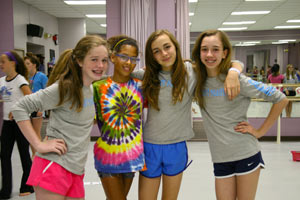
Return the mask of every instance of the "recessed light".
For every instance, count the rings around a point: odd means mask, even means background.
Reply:
[[[195,3],[199,1],[197,0],[189,0],[188,2],[191,3]]]
[[[105,5],[106,3],[106,1],[64,1],[66,4],[71,5]]]
[[[232,12],[231,15],[255,15],[264,14],[268,14],[272,11],[240,11],[238,12]]]
[[[101,27],[107,27],[107,24],[100,24]]]
[[[246,27],[236,27],[234,28],[218,28],[218,30],[227,31],[234,31],[237,30],[235,31],[241,30],[245,30],[248,28]]]
[[[300,19],[296,19],[298,20],[288,20],[285,22],[290,23],[300,23]]]
[[[191,24],[193,23],[189,22],[189,26],[193,25]]]
[[[87,14],[86,17],[91,18],[106,18],[106,14]]]
[[[223,22],[223,25],[238,25],[249,24],[253,24],[257,22],[255,21],[241,21],[237,22]]]
[[[289,29],[300,28],[300,24],[299,26],[276,26],[273,28],[278,29]]]
[[[194,13],[190,12],[189,15],[190,16],[194,16]]]

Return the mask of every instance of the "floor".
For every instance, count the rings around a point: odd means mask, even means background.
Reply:
[[[262,171],[259,183],[256,199],[259,200],[300,200],[300,162],[296,162],[292,161],[291,150],[295,150],[300,151],[300,142],[283,142],[280,144],[273,142],[260,142],[263,156],[267,168]],[[189,155],[193,162],[190,166],[184,173],[182,184],[178,200],[193,200],[200,199],[211,200],[215,199],[214,188],[214,180],[211,161],[207,142],[188,142]],[[93,165],[92,148],[94,142],[91,142],[88,161],[86,165],[85,185],[86,195],[86,200],[105,200],[105,196]],[[34,200],[35,198],[34,194],[24,197],[18,197],[18,190],[21,174],[21,166],[17,148],[14,149],[12,160],[13,162],[14,187],[12,200]],[[128,200],[136,200],[137,198],[138,174],[136,174],[131,190],[128,196]]]

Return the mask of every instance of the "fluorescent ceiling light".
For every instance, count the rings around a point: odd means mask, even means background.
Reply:
[[[300,25],[296,26],[276,26],[273,28],[278,29],[289,29],[300,28]]]
[[[194,13],[190,12],[189,15],[190,16],[194,16]]]
[[[101,27],[107,27],[107,24],[100,24]]]
[[[93,18],[106,18],[106,14],[87,14],[86,17]]]
[[[188,2],[191,3],[195,3],[199,1],[197,0],[189,0]]]
[[[243,42],[243,44],[258,44],[262,42],[260,41],[245,41],[247,42]]]
[[[255,21],[241,21],[237,22],[223,22],[223,25],[238,25],[249,24],[253,24],[257,22]]]
[[[246,27],[237,27],[233,28],[218,28],[218,30],[227,31],[241,30],[245,30],[248,28]]]
[[[272,42],[272,44],[285,44],[289,42],[287,42]]]
[[[255,44],[248,44],[243,43],[239,44],[234,45],[236,46],[255,46]]]
[[[282,1],[280,0],[245,0],[247,3],[247,1],[250,2],[263,2],[266,1],[264,2],[273,1]]]
[[[254,15],[263,14],[267,14],[271,12],[272,11],[242,11],[238,12],[232,12],[231,15]]]
[[[66,4],[71,5],[105,5],[106,3],[106,1],[64,1]]]
[[[284,40],[280,40],[277,42],[295,42],[297,40],[295,39],[288,39]]]
[[[288,20],[287,23],[300,23],[300,19],[296,20]]]

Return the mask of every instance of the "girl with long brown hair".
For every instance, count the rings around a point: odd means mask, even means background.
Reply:
[[[264,163],[261,153],[257,138],[262,137],[272,126],[288,102],[284,94],[275,88],[253,80],[245,75],[241,74],[239,78],[241,89],[240,93],[234,100],[230,101],[226,96],[224,89],[224,81],[229,72],[232,48],[227,35],[223,32],[218,30],[209,30],[203,32],[198,36],[193,50],[192,55],[196,62],[197,78],[196,92],[195,95],[201,111],[205,132],[207,136],[214,168],[216,196],[218,200],[239,199],[245,199],[254,200],[257,188],[260,173],[260,169],[264,167]],[[247,111],[251,102],[251,98],[262,98],[273,103],[273,105],[268,116],[260,127],[257,129],[247,122]]]
[[[65,50],[61,55],[50,76],[48,83],[48,87],[33,94],[21,99],[12,109],[13,115],[23,133],[28,140],[37,151],[27,183],[35,188],[36,200],[84,199],[85,194],[83,181],[84,173],[84,168],[87,158],[90,135],[94,120],[95,112],[93,96],[92,82],[100,79],[107,69],[108,61],[108,53],[107,42],[99,36],[88,35],[84,37],[79,41],[74,49]],[[52,110],[47,127],[46,140],[41,141],[35,132],[32,125],[28,114],[35,111],[43,111],[46,110]]]
[[[186,140],[191,139],[194,135],[191,123],[191,108],[196,82],[196,76],[192,64],[183,60],[181,54],[180,47],[175,37],[168,30],[158,30],[150,35],[147,41],[145,53],[146,59],[146,68],[142,86],[145,97],[149,103],[149,107],[147,119],[144,130],[144,145],[145,159],[147,170],[141,172],[139,178],[139,199],[146,200],[152,200],[157,199],[158,191],[162,179],[162,199],[177,199],[180,187],[183,171],[188,167],[188,153],[186,144]],[[237,72],[232,71],[231,74],[232,81],[227,88],[234,96],[238,91],[239,86],[235,84],[238,80]],[[238,65],[239,71],[241,70],[239,63]]]

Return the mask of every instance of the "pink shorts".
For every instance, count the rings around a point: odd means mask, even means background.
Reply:
[[[73,198],[84,198],[85,194],[84,189],[84,185],[83,181],[84,175],[78,175],[70,172],[55,162],[51,161],[35,156],[31,169],[31,171],[27,183],[28,185],[37,186],[52,192],[65,196]]]

